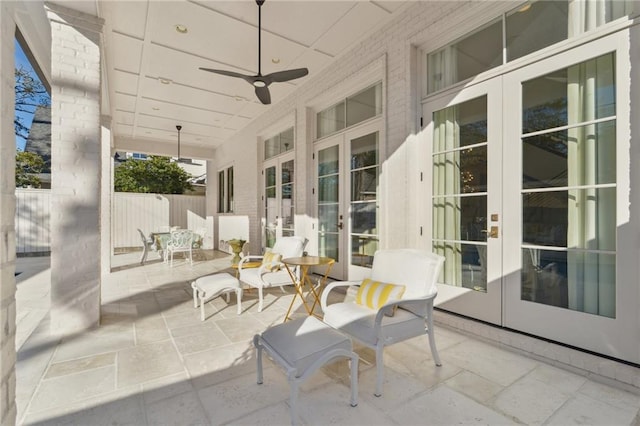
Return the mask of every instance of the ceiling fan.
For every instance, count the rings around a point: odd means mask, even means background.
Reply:
[[[271,104],[271,99],[269,89],[269,85],[275,82],[284,82],[296,79],[308,75],[308,68],[303,68],[293,69],[271,73],[263,76],[261,73],[261,7],[266,0],[256,0],[258,7],[258,71],[257,75],[246,75],[231,71],[199,67],[199,69],[227,76],[239,78],[243,79],[255,87],[255,92],[259,100],[264,104]]]

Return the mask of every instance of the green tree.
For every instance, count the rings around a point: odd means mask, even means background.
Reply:
[[[25,67],[21,66],[15,69],[15,107],[14,126],[16,135],[25,139],[28,137],[29,129],[23,122],[23,114],[32,115],[38,106],[50,106],[50,97],[44,85],[28,70]]]
[[[41,182],[37,174],[41,173],[45,164],[43,159],[38,154],[31,152],[16,151],[16,156],[15,179],[16,187],[26,187],[41,188]]]
[[[181,194],[193,188],[189,180],[192,176],[181,168],[176,162],[171,162],[168,157],[151,156],[144,160],[130,159],[116,167],[114,174],[114,190],[118,192],[156,193],[167,194]]]

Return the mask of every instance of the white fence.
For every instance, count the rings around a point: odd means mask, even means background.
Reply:
[[[114,193],[112,208],[112,248],[140,247],[141,243],[137,228],[148,234],[165,226],[177,226],[190,229],[206,228],[207,232],[204,243],[205,248],[213,248],[213,218],[206,219],[205,208],[206,197],[169,194]],[[49,219],[50,215],[50,189],[16,189],[16,250],[17,254],[38,253],[45,253],[50,251]]]
[[[50,189],[16,189],[16,211],[15,218],[16,240],[16,253],[20,254],[29,253],[46,253],[50,251],[50,233],[49,229],[50,213]]]

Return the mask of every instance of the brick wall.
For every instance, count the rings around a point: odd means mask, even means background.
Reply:
[[[411,55],[415,54],[413,44],[420,33],[432,23],[466,5],[462,2],[418,2],[411,5],[400,15],[384,27],[349,51],[342,54],[323,71],[315,75],[310,75],[297,91],[280,101],[276,100],[273,106],[263,115],[237,134],[227,143],[216,150],[214,169],[232,164],[235,168],[235,214],[248,215],[250,219],[251,252],[259,252],[261,236],[260,219],[262,211],[260,198],[263,184],[261,174],[262,164],[258,142],[260,136],[272,136],[264,134],[265,130],[288,115],[295,113],[296,151],[296,213],[300,215],[310,212],[313,205],[311,191],[314,169],[310,167],[313,148],[313,120],[308,120],[308,107],[317,104],[320,98],[334,103],[367,86],[359,85],[359,76],[367,69],[381,61],[382,66],[379,76],[383,81],[386,99],[383,110],[385,148],[381,159],[383,163],[381,189],[381,220],[383,224],[383,244],[389,247],[406,245],[414,224],[409,220],[398,220],[394,212],[398,206],[411,205],[411,197],[406,170],[410,155],[404,146],[407,138],[417,127],[417,107],[414,77],[411,72]],[[297,232],[309,237],[310,229],[302,216],[296,222]],[[217,187],[211,178],[209,194],[215,193]]]

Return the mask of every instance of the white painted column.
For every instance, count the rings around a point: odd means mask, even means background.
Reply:
[[[57,4],[46,3],[47,14],[51,24],[52,47],[51,88],[52,123],[51,136],[52,152],[51,233],[51,327],[53,332],[62,334],[76,332],[98,325],[100,316],[101,254],[101,215],[102,133],[100,109],[101,97],[101,43],[100,36],[103,25],[102,19],[71,10]]]
[[[12,2],[0,2],[0,98],[1,102],[0,125],[0,328],[0,375],[1,379],[0,392],[0,425],[14,425],[16,420],[15,390],[16,382],[15,372],[16,354],[15,342],[16,326],[16,300],[15,262],[16,256],[15,243],[16,239],[14,222],[15,218],[15,156],[16,148],[13,122],[15,102],[14,49],[15,31],[16,27],[13,17],[14,12]]]
[[[113,192],[113,163],[111,151],[112,142],[111,123],[111,117],[102,115],[101,120],[101,188],[101,198],[100,202],[101,206],[100,222],[101,244],[101,273],[103,278],[110,273],[112,251],[113,253],[111,233],[111,220]]]

